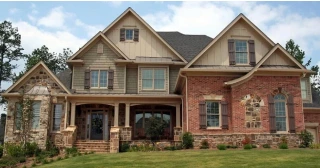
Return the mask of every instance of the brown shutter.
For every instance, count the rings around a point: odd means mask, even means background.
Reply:
[[[222,121],[221,119],[222,123],[222,129],[228,129],[228,106],[227,102],[221,102],[221,111]]]
[[[296,132],[295,129],[295,122],[294,109],[294,105],[293,96],[291,95],[288,96],[287,105],[288,112],[289,122],[289,131],[290,133],[294,133]]]
[[[108,69],[108,89],[113,89],[114,77],[114,70],[110,69],[109,71]]]
[[[269,116],[270,132],[272,133],[276,133],[276,129],[275,116],[274,98],[272,95],[269,95],[268,97],[268,101],[269,105],[268,103],[269,112]]]
[[[199,119],[200,129],[205,129],[207,127],[206,120],[206,106],[205,101],[201,101],[199,104]]]
[[[249,47],[249,53],[250,65],[255,66],[256,65],[255,52],[255,47],[254,40],[250,40],[248,41]]]
[[[134,39],[132,40],[136,41],[139,41],[139,29],[134,29]]]
[[[120,41],[125,41],[125,28],[121,28],[120,31]]]
[[[230,65],[234,65],[236,64],[235,59],[235,54],[234,41],[233,39],[229,39],[228,42],[229,59],[229,63]]]
[[[89,89],[90,87],[90,69],[86,69],[85,72],[84,85],[84,89]]]

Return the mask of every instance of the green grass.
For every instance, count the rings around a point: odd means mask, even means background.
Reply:
[[[287,150],[275,149],[260,149],[258,150],[227,150],[223,151],[217,150],[190,150],[172,151],[150,152],[132,152],[113,154],[95,154],[79,156],[60,161],[56,161],[50,164],[40,166],[41,168],[50,167],[54,168],[59,167],[77,168],[88,167],[94,168],[113,167],[159,167],[163,168],[165,167],[182,168],[189,167],[193,168],[197,167],[221,167],[225,168],[232,167],[256,167],[260,168],[264,167],[281,168],[286,168],[301,167],[306,168],[319,167],[320,163],[320,150],[300,149],[291,149]]]

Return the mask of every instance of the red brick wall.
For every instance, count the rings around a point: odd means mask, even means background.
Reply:
[[[304,112],[304,119],[305,123],[319,123],[320,125],[320,115],[319,111],[309,110],[304,110],[305,114]],[[318,141],[320,138],[320,129],[318,126]]]
[[[300,77],[274,76],[276,77],[260,76],[254,77],[245,83],[232,88],[223,86],[224,82],[234,79],[235,77],[200,76],[199,76],[188,76],[188,111],[189,115],[188,119],[189,125],[189,131],[196,134],[209,134],[232,133],[269,133],[269,127],[268,104],[267,95],[271,93],[280,86],[286,93],[294,95],[295,111],[296,130],[299,131],[303,129],[304,123],[302,109],[302,104],[300,86]],[[199,102],[204,100],[203,95],[208,95],[210,94],[223,95],[223,100],[229,103],[228,111],[229,109],[229,130],[207,130],[199,129]],[[265,104],[261,109],[262,128],[246,128],[245,123],[245,109],[240,103],[241,98],[248,94],[256,94],[262,98]]]

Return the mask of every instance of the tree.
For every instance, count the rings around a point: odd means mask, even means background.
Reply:
[[[16,61],[24,56],[21,52],[23,49],[21,46],[21,36],[18,32],[18,28],[14,28],[12,27],[12,23],[7,21],[3,21],[5,22],[0,23],[0,90],[1,88],[1,82],[4,81],[11,81],[13,76],[12,70],[16,68],[18,66],[12,64],[12,61]]]
[[[67,59],[73,54],[71,50],[68,48],[64,48],[62,53],[57,54],[53,52],[53,53],[50,52],[48,47],[47,47],[44,45],[40,48],[35,49],[32,53],[26,56],[27,60],[26,59],[25,69],[22,71],[17,75],[15,77],[14,81],[16,81],[20,78],[28,71],[38,63],[41,61],[43,61],[54,74],[58,73],[68,68],[66,62]]]

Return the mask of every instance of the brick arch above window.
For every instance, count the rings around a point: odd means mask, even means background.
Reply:
[[[278,89],[273,90],[271,94],[273,97],[278,94],[282,94],[285,95],[286,99],[289,97],[289,93],[284,89],[281,87],[276,88]]]

